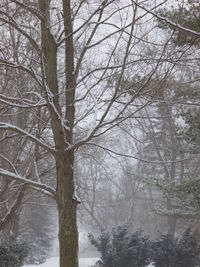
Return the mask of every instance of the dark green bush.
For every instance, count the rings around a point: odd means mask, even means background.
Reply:
[[[127,226],[123,226],[115,229],[110,233],[102,231],[99,237],[96,240],[92,235],[88,236],[91,242],[97,249],[101,254],[101,258],[96,264],[96,266],[105,267],[143,267],[150,263],[151,246],[149,238],[143,235],[142,232],[130,233]]]
[[[3,267],[19,267],[23,266],[24,260],[27,255],[28,251],[28,249],[26,245],[25,244],[11,243],[13,244],[7,243],[3,243],[5,244],[0,244],[0,266]]]
[[[153,249],[154,253],[153,254],[153,260],[155,263],[155,267],[194,267],[198,265],[199,261],[199,256],[200,250],[199,246],[197,242],[191,233],[190,229],[187,229],[180,238],[175,238],[171,235],[162,235],[160,239],[161,240],[154,241],[153,244]]]
[[[96,263],[96,267],[146,267],[150,262],[154,262],[155,267],[194,267],[198,266],[200,262],[199,260],[200,248],[196,240],[189,229],[185,231],[181,237],[175,238],[169,234],[161,236],[159,240],[151,241],[148,237],[143,235],[142,232],[130,233],[127,226],[123,226],[113,230],[111,233],[103,231],[97,239],[92,235],[88,235],[91,242],[101,254],[100,260]]]

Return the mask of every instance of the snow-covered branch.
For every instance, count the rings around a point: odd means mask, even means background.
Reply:
[[[30,133],[16,126],[12,125],[8,123],[0,122],[0,129],[2,129],[12,131],[20,134],[21,135],[25,136],[27,138],[32,142],[37,143],[38,145],[46,150],[52,154],[56,153],[55,152],[54,148],[53,148],[46,144],[36,137]]]
[[[1,175],[8,178],[12,179],[20,183],[24,184],[33,188],[38,191],[41,191],[46,194],[51,196],[51,197],[55,198],[55,190],[51,187],[47,185],[37,182],[31,180],[26,178],[4,169],[0,168],[0,175]]]
[[[23,109],[30,108],[35,108],[42,107],[46,105],[46,101],[41,97],[37,102],[30,101],[29,99],[20,99],[7,97],[1,94],[0,95],[0,102],[4,104],[12,107],[23,108]],[[18,101],[23,103],[16,103],[19,102]]]
[[[145,11],[152,15],[158,19],[165,22],[171,26],[172,26],[187,33],[189,33],[197,36],[200,37],[200,32],[195,31],[191,29],[187,28],[183,26],[178,23],[172,21],[166,17],[164,17],[150,10],[139,4],[135,1],[133,1],[134,4]]]
[[[54,104],[55,98],[55,92],[52,91],[49,87],[47,81],[47,77],[45,65],[45,57],[43,54],[42,58],[42,62],[43,80],[43,87],[46,93],[46,98],[49,105],[51,109],[54,113],[57,118],[57,124],[59,121],[63,132],[64,133],[70,131],[69,124],[67,120],[63,118],[63,117],[60,110],[61,110],[61,106],[60,108],[58,101],[57,103],[57,107],[55,103]],[[70,145],[66,139],[65,141],[69,148],[70,146]]]

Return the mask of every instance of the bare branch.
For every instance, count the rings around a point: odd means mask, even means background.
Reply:
[[[200,32],[195,31],[191,29],[183,27],[183,26],[177,23],[172,21],[165,17],[159,15],[151,10],[150,10],[139,4],[135,1],[132,2],[140,8],[144,10],[158,19],[165,22],[171,26],[172,26],[187,33],[189,33],[195,35],[199,37],[200,36]]]
[[[34,8],[29,5],[27,5],[23,3],[16,0],[11,0],[9,1],[13,2],[26,10],[27,10],[37,17],[38,19],[43,20],[44,20],[44,16],[42,15],[40,11],[35,8]]]
[[[102,2],[95,11],[91,14],[87,20],[85,20],[83,24],[75,30],[69,34],[65,36],[61,39],[61,37],[64,32],[63,31],[61,35],[58,39],[57,44],[58,47],[63,43],[65,42],[67,38],[69,38],[73,35],[74,35],[86,26],[95,15],[101,10],[102,7],[102,5],[104,9],[105,7],[105,6],[109,5],[116,0],[111,0],[110,2],[103,6],[103,4]]]
[[[25,109],[30,108],[36,108],[46,106],[46,101],[43,99],[39,99],[38,102],[35,103],[27,99],[20,99],[5,97],[4,95],[0,94],[0,102],[6,105],[13,107],[21,108]],[[17,103],[15,102],[19,101],[23,102],[23,104]]]
[[[31,181],[31,180],[21,176],[9,171],[5,170],[1,168],[0,169],[0,175],[1,175],[5,177],[9,178],[18,182],[24,184],[33,188],[36,190],[41,192],[41,191],[46,194],[51,196],[51,197],[55,198],[55,190],[51,187],[47,185],[33,181]]]
[[[137,5],[136,7],[133,11],[133,16],[132,20],[130,33],[126,48],[124,57],[119,78],[116,85],[115,90],[111,99],[105,111],[101,117],[99,121],[95,127],[91,130],[84,140],[80,141],[80,142],[75,144],[74,147],[77,147],[85,143],[91,139],[97,131],[107,116],[115,100],[116,100],[117,94],[119,90],[123,75],[126,67],[126,63],[128,58],[130,46],[131,46],[131,42],[133,34],[135,27],[136,18],[137,12]]]
[[[98,144],[90,142],[89,142],[84,145],[89,145],[94,146],[100,148],[105,151],[109,154],[113,154],[118,156],[128,158],[137,160],[142,162],[154,164],[162,164],[173,163],[177,163],[190,160],[194,158],[197,158],[195,157],[191,157],[180,159],[178,159],[174,161],[153,161],[146,159],[142,158],[132,155],[118,152],[110,149],[104,146],[102,146]]]
[[[42,87],[42,83],[41,82],[31,67],[29,68],[25,66],[20,64],[16,64],[16,63],[5,60],[1,58],[0,59],[0,63],[1,65],[5,65],[11,68],[15,69],[19,69],[26,72],[28,74],[33,78],[34,78],[39,85],[41,87]]]
[[[30,140],[31,142],[36,143],[41,147],[43,148],[52,154],[55,155],[55,149],[46,144],[30,133],[16,126],[12,125],[8,123],[0,122],[0,129],[2,129],[12,131],[20,134],[24,136]]]
[[[21,28],[15,20],[5,12],[4,13],[1,9],[0,11],[0,15],[2,15],[6,17],[7,18],[0,17],[0,21],[4,22],[5,23],[6,23],[14,28],[29,40],[29,41],[36,50],[38,52],[40,52],[40,49],[38,45],[34,39],[25,31]]]
[[[14,216],[15,216],[16,211],[18,210],[21,204],[22,200],[24,196],[25,190],[25,186],[23,185],[19,188],[15,202],[13,204],[9,210],[6,214],[3,219],[0,219],[0,231],[5,228],[12,218]]]

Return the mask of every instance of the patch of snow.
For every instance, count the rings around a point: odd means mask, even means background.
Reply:
[[[38,267],[36,266],[41,267],[59,267],[59,258],[57,257],[52,258],[48,259],[45,263],[38,265],[24,265],[24,267]],[[79,261],[79,266],[82,267],[89,267],[95,264],[98,259],[99,258],[80,258]]]
[[[24,265],[24,267],[38,267],[36,266],[41,267],[59,267],[59,259],[58,257],[54,257],[49,259],[44,263],[39,265]],[[79,267],[89,267],[95,264],[95,263],[100,259],[95,257],[93,258],[79,258]],[[145,267],[154,267],[154,264],[152,263]]]

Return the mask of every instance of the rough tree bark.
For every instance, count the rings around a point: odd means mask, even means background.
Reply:
[[[50,113],[51,124],[56,150],[55,156],[56,164],[57,181],[56,196],[59,218],[59,234],[60,256],[60,267],[78,267],[78,235],[76,218],[77,202],[74,196],[74,174],[73,170],[74,164],[74,150],[69,148],[73,140],[72,128],[73,130],[75,109],[73,104],[75,95],[74,63],[73,47],[72,30],[70,0],[63,0],[64,26],[65,36],[69,36],[65,42],[65,66],[66,84],[65,95],[66,99],[65,122],[62,121],[61,108],[59,104],[58,84],[57,73],[57,48],[55,40],[51,33],[49,23],[50,17],[50,1],[46,0],[39,0],[39,7],[42,14],[44,14],[44,20],[42,20],[41,27],[43,62],[43,84],[46,91],[46,99],[48,99],[48,106]]]

